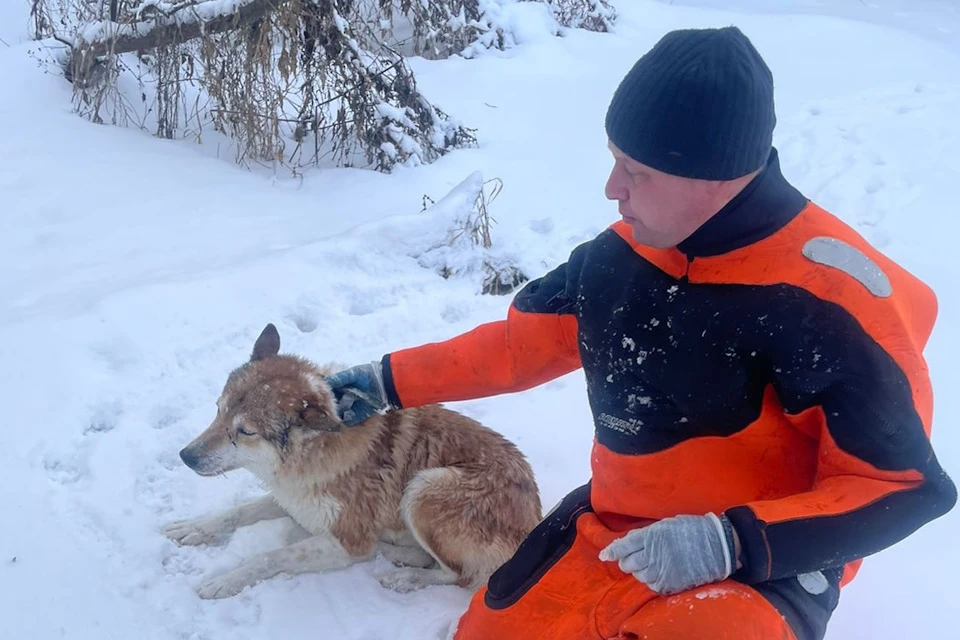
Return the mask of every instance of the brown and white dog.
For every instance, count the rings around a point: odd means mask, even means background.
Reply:
[[[171,523],[163,532],[180,545],[212,544],[240,528],[262,520],[289,517],[304,530],[300,540],[248,560],[235,569],[206,580],[197,588],[201,598],[228,597],[275,575],[336,570],[381,554],[399,567],[379,581],[386,587],[404,592],[430,585],[455,584],[474,591],[513,553],[542,517],[538,488],[527,460],[511,442],[475,421],[438,405],[387,412],[348,429],[337,416],[334,396],[323,377],[335,371],[292,355],[279,355],[280,339],[276,328],[269,323],[258,338],[249,361],[230,374],[217,404],[218,412],[211,425],[179,453],[185,464],[201,476],[212,476],[242,467],[251,471],[271,490],[265,497],[215,515]]]

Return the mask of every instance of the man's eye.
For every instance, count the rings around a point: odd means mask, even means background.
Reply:
[[[245,436],[254,436],[257,434],[254,432],[252,432],[242,428],[238,428],[238,433]]]

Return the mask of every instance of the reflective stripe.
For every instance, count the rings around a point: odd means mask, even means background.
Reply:
[[[804,590],[812,595],[818,595],[824,593],[830,587],[829,582],[821,571],[816,571],[797,575],[797,579]]]
[[[877,264],[861,251],[855,247],[838,239],[830,237],[816,237],[806,242],[802,250],[803,255],[812,261],[839,269],[851,276],[866,287],[872,294],[878,297],[888,297],[892,295],[892,288],[889,278]]]

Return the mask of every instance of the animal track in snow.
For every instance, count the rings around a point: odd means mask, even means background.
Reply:
[[[119,337],[111,341],[100,341],[91,345],[91,349],[102,362],[113,372],[120,373],[128,371],[141,363],[142,359],[135,346],[127,340]]]
[[[88,424],[83,428],[83,434],[88,435],[94,433],[104,433],[109,432],[116,428],[119,418],[123,412],[123,408],[122,404],[118,399],[111,402],[105,402],[99,405],[95,408]]]
[[[357,295],[352,300],[348,309],[348,314],[358,316],[368,315],[377,311],[382,307],[372,297]]]
[[[150,410],[150,414],[149,423],[152,428],[160,430],[165,429],[175,424],[180,421],[185,417],[185,413],[180,403],[171,401],[167,403],[156,405]]]
[[[180,549],[170,549],[163,557],[161,561],[161,565],[168,574],[175,575],[190,575],[200,577],[206,572],[202,567],[198,565],[194,558],[180,551]]]
[[[535,232],[544,235],[548,234],[554,230],[555,225],[552,219],[548,217],[534,220],[529,223],[529,228]]]
[[[83,477],[87,474],[86,466],[84,462],[75,454],[68,456],[58,456],[54,454],[49,454],[44,458],[43,465],[45,470],[49,478],[56,483],[63,485],[75,484]]]
[[[134,490],[137,502],[142,505],[150,507],[154,513],[163,516],[173,511],[172,498],[170,492],[163,489],[166,478],[152,470],[139,475],[135,481]]]
[[[885,185],[884,179],[878,175],[872,175],[867,181],[864,186],[864,189],[867,194],[874,194],[881,190]]]
[[[177,449],[170,449],[165,449],[158,458],[158,461],[162,467],[168,471],[177,471],[184,465],[180,458]]]
[[[292,323],[302,333],[313,333],[325,323],[325,319],[329,316],[330,300],[318,294],[305,294],[298,297],[294,303],[290,304],[284,316],[285,321]]]
[[[319,325],[318,315],[315,310],[308,307],[301,306],[288,314],[287,318],[303,333],[311,333],[317,329]]]

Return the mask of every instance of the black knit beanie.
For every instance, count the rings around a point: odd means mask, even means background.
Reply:
[[[666,173],[684,177],[714,180],[728,180],[743,176],[764,166],[772,149],[772,134],[776,123],[771,72],[748,38],[736,26],[717,29],[691,29],[670,32],[634,65],[616,90],[606,116],[607,136],[620,150],[639,162]]]

